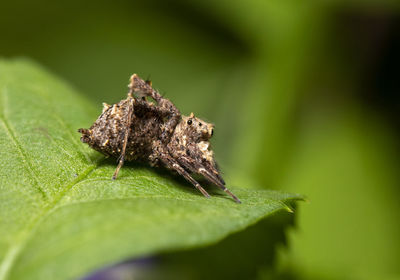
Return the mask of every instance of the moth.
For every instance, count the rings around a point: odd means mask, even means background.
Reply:
[[[92,148],[109,157],[118,158],[118,165],[112,177],[115,181],[125,161],[136,161],[148,163],[152,166],[163,166],[178,173],[188,181],[206,197],[211,197],[206,191],[191,175],[198,174],[227,193],[237,202],[241,202],[234,194],[225,187],[225,183],[215,161],[213,152],[210,148],[210,139],[213,135],[214,125],[206,122],[197,117],[192,113],[188,116],[181,115],[180,111],[169,99],[165,98],[153,88],[151,82],[144,80],[134,73],[130,79],[128,97],[113,105],[103,104],[103,112],[88,130],[82,128],[77,131],[81,133],[81,141],[88,144]]]

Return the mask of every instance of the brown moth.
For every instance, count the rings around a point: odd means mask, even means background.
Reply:
[[[112,179],[116,179],[119,171],[125,160],[145,162],[153,166],[162,166],[175,171],[192,184],[206,197],[211,197],[190,174],[201,174],[206,180],[216,185],[230,195],[236,202],[240,203],[239,199],[225,187],[225,183],[217,167],[209,141],[213,134],[214,126],[196,117],[192,113],[188,116],[183,116],[171,101],[163,97],[151,87],[151,82],[142,80],[135,74],[130,77],[129,92],[127,98],[114,105],[103,104],[103,112],[89,129],[78,129],[81,134],[81,141],[88,144],[92,148],[108,156],[118,158],[119,162]],[[152,98],[154,103],[147,100],[147,98]]]

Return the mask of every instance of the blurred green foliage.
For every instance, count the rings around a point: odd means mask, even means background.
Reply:
[[[314,279],[366,279],[395,277],[400,274],[400,237],[399,172],[398,96],[399,22],[399,1],[342,1],[338,0],[297,2],[293,1],[178,1],[84,1],[53,2],[34,1],[0,3],[0,56],[30,56],[68,80],[95,102],[115,102],[125,95],[129,75],[134,72],[152,79],[154,84],[186,114],[192,111],[216,124],[214,147],[229,184],[287,190],[308,194],[310,203],[301,209],[297,230],[291,232],[289,250],[282,251],[279,266],[282,277]]]

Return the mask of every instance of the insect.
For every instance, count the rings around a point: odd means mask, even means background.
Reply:
[[[240,203],[239,199],[225,187],[225,183],[215,162],[213,152],[210,148],[209,139],[213,136],[214,126],[196,117],[192,113],[188,116],[182,115],[176,106],[169,100],[161,96],[157,91],[152,88],[151,82],[143,80],[135,74],[130,77],[128,97],[113,105],[103,104],[103,112],[89,129],[78,129],[81,134],[81,141],[88,144],[92,148],[108,156],[118,158],[118,165],[111,179],[116,179],[124,161],[136,161],[148,163],[152,166],[163,166],[178,173],[198,189],[206,198],[211,197],[202,186],[193,178],[192,174],[202,175],[206,180],[216,185],[232,197],[236,202]]]

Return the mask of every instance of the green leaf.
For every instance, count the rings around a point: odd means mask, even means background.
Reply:
[[[123,259],[213,244],[232,233],[240,231],[267,216],[281,210],[290,210],[289,203],[302,197],[276,192],[231,188],[244,203],[238,205],[229,197],[211,187],[212,199],[206,199],[189,185],[169,173],[134,164],[128,164],[122,169],[119,179],[113,182],[110,178],[116,166],[114,159],[105,160],[103,156],[80,143],[77,128],[90,126],[101,109],[89,103],[70,87],[30,62],[18,60],[0,62],[0,168],[0,279],[70,279]]]

